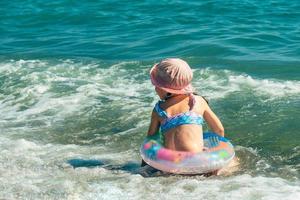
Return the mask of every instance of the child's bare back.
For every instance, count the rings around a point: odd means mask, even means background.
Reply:
[[[192,113],[202,118],[206,121],[212,123],[208,125],[214,126],[214,131],[222,136],[224,135],[223,127],[220,121],[213,112],[212,112],[207,103],[201,96],[192,95],[185,95],[175,95],[168,98],[167,100],[160,104],[161,108],[167,113],[169,117],[175,117],[187,113]],[[203,134],[202,126],[197,124],[182,124],[184,125],[177,126],[169,130],[164,133],[165,139],[165,147],[169,149],[180,151],[199,152],[203,150]],[[165,120],[154,111],[154,120],[159,122],[160,124]],[[191,105],[193,101],[194,101],[194,105]],[[151,134],[152,130],[148,130],[151,132],[148,134]]]

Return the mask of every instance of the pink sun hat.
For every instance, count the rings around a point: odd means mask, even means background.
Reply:
[[[167,92],[175,94],[189,94],[193,92],[193,88],[191,84],[192,79],[193,77],[193,73],[190,67],[184,60],[177,58],[170,58],[162,60],[160,63],[155,64],[150,71],[150,75],[152,84],[157,87],[158,87]]]

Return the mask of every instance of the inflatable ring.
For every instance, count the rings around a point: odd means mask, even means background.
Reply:
[[[182,151],[176,151],[164,148],[163,145],[163,137],[161,133],[158,133],[152,136],[147,136],[140,148],[140,152],[143,159],[146,163],[153,167],[162,171],[177,174],[195,174],[208,173],[222,168],[228,164],[234,158],[235,154],[233,147],[229,140],[214,133],[210,132],[204,132],[203,134],[205,150],[201,152],[197,153]]]

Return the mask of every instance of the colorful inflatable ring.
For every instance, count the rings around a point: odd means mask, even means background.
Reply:
[[[158,133],[152,136],[148,136],[142,144],[140,149],[141,155],[144,161],[151,166],[162,171],[171,173],[180,174],[198,174],[211,172],[222,168],[228,164],[233,158],[235,154],[233,147],[229,140],[214,133],[208,132],[203,133],[204,141],[204,145],[206,148],[206,150],[202,152],[196,153],[181,151],[176,151],[164,148],[163,145],[163,137],[161,133]]]

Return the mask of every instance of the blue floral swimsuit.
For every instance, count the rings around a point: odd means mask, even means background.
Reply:
[[[166,111],[161,108],[160,105],[163,101],[161,101],[157,102],[154,108],[158,115],[163,118],[163,120],[161,124],[160,129],[163,134],[167,132],[169,130],[178,126],[188,124],[192,124],[203,125],[204,121],[203,117],[195,112],[192,111],[193,107],[195,103],[195,99],[193,95],[191,95],[192,105],[190,106],[190,110],[186,112],[177,114],[172,116],[169,116]]]

